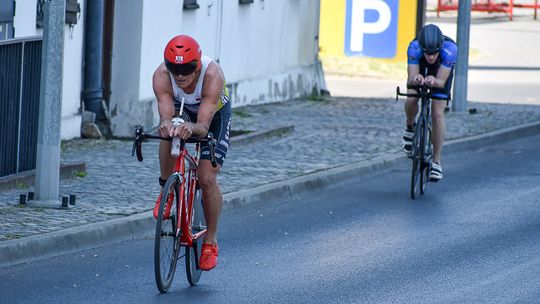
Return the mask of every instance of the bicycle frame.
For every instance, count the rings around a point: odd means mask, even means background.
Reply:
[[[173,173],[179,176],[179,182],[180,204],[176,204],[177,208],[176,213],[180,215],[180,221],[177,221],[176,235],[180,240],[180,245],[188,247],[193,247],[197,240],[206,233],[206,229],[200,231],[193,235],[191,228],[192,220],[188,215],[192,214],[194,201],[197,187],[196,172],[198,168],[198,164],[200,159],[200,145],[203,141],[209,143],[210,148],[211,162],[213,167],[217,166],[215,158],[215,149],[216,141],[210,132],[205,138],[192,138],[185,140],[181,140],[180,150],[180,154],[177,158],[175,164]],[[158,139],[171,141],[171,138],[166,138],[153,134],[145,134],[142,126],[136,126],[135,138],[132,150],[132,157],[136,151],[138,160],[143,161],[142,149],[141,147],[143,140],[147,138],[152,139]],[[195,155],[190,154],[187,148],[185,147],[186,143],[195,143]],[[188,195],[186,201],[186,190],[189,190]],[[186,189],[186,182],[190,188]],[[188,163],[188,168],[186,168],[186,160]]]
[[[179,176],[180,184],[179,182],[180,204],[177,204],[177,214],[181,214],[180,220],[177,224],[177,228],[176,235],[179,236],[180,244],[183,246],[192,247],[197,240],[206,233],[206,229],[203,230],[193,235],[191,228],[192,218],[188,215],[192,214],[194,200],[197,186],[196,171],[198,168],[198,162],[200,158],[200,145],[198,142],[195,147],[195,156],[192,156],[186,148],[184,144],[181,145],[180,150],[180,154],[177,158],[174,169],[175,174]],[[186,196],[186,183],[189,188]],[[186,171],[186,160],[189,163]],[[180,232],[186,232],[180,234]]]

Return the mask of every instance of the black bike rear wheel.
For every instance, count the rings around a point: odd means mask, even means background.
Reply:
[[[199,239],[195,240],[192,247],[186,247],[186,258],[185,263],[186,269],[186,273],[189,284],[193,286],[197,285],[203,271],[199,267],[199,262],[202,249],[203,239],[202,235]],[[192,220],[191,225],[192,233],[195,234],[206,229],[206,224],[205,220],[203,207],[202,202],[202,193],[198,186],[194,198],[192,215]]]
[[[171,175],[162,189],[162,193],[156,226],[154,253],[154,263],[155,277],[158,290],[162,293],[167,292],[171,285],[175,274],[178,257],[180,250],[180,244],[177,232],[177,206],[179,203],[179,192],[178,188],[179,178],[175,175]],[[164,218],[166,202],[170,199],[170,195],[173,195],[170,215],[168,218]]]

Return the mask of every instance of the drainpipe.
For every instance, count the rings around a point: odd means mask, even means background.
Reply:
[[[86,1],[86,7],[84,53],[84,86],[82,94],[82,98],[84,103],[84,109],[95,114],[95,123],[103,135],[110,136],[110,124],[107,107],[103,95],[102,65],[103,55],[103,38],[104,16],[104,0],[93,0],[91,1]]]

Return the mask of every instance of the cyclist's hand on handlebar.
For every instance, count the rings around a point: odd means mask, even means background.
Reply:
[[[160,124],[158,130],[159,135],[163,137],[170,137],[170,133],[174,130],[174,127],[171,120],[169,119],[165,119],[160,122]]]
[[[420,85],[424,84],[425,79],[424,78],[421,74],[417,74],[414,78],[413,80],[415,84]]]
[[[427,76],[424,80],[424,81],[427,86],[432,87],[436,84],[436,77],[432,76],[434,75],[431,75]]]
[[[186,122],[181,124],[172,130],[170,134],[171,137],[176,136],[177,136],[184,140],[189,138],[192,136],[194,127],[192,123]]]

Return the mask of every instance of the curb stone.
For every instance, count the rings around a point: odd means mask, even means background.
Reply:
[[[110,220],[24,238],[16,240],[3,241],[0,245],[0,267],[7,267],[38,260],[98,247],[115,242],[151,237],[155,228],[152,211],[126,217]],[[313,189],[319,188],[357,176],[388,169],[407,159],[402,153],[392,153],[380,157],[343,166],[316,172],[284,181],[272,183],[241,191],[224,194],[224,208],[236,208],[251,204],[262,203],[269,200],[293,198]],[[540,134],[540,121],[459,139],[449,140],[444,145],[445,151],[450,153],[479,148],[488,145]]]
[[[34,185],[36,169],[0,178],[0,191],[12,189],[16,188],[18,183],[22,183],[28,186]],[[86,164],[83,162],[79,162],[75,163],[60,163],[60,173],[59,178],[64,179],[73,178],[75,172],[86,172]]]

